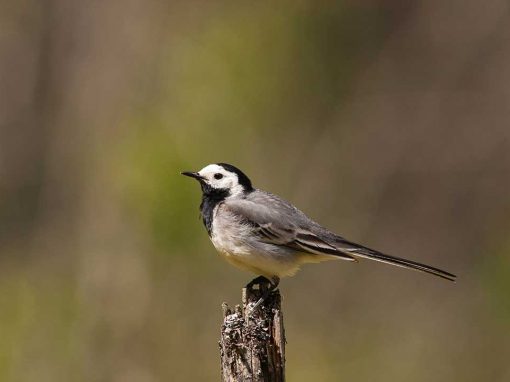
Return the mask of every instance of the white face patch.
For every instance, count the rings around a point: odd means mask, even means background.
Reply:
[[[198,174],[203,177],[210,186],[215,189],[226,189],[230,190],[230,196],[236,196],[243,193],[243,187],[239,184],[239,180],[237,174],[226,170],[226,169],[221,166],[214,164],[210,164],[199,171]]]

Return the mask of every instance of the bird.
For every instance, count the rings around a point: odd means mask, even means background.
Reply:
[[[455,275],[440,269],[411,260],[388,255],[349,240],[325,228],[310,218],[295,206],[276,195],[253,187],[252,183],[248,176],[238,168],[228,163],[216,163],[207,165],[198,172],[185,171],[180,174],[196,179],[200,184],[202,192],[200,215],[212,243],[221,256],[228,262],[238,268],[259,275],[246,286],[248,287],[265,282],[268,286],[264,295],[258,300],[253,309],[260,305],[269,294],[278,287],[281,278],[292,276],[306,263],[317,263],[330,260],[343,260],[356,263],[359,259],[368,259],[400,267],[419,271],[452,281],[457,280]]]

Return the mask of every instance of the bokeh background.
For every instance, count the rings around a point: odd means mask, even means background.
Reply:
[[[252,277],[229,266],[217,256],[198,218],[199,186],[178,172],[199,169],[211,162],[231,162],[246,171],[257,186],[285,197],[321,223],[345,236],[388,253],[439,266],[460,276],[456,283],[367,261],[355,265],[339,262],[311,265],[281,284],[288,341],[287,374],[290,381],[509,381],[510,369],[510,4],[502,0],[406,1],[402,0],[286,1],[194,1],[130,0],[123,1],[3,0],[0,4],[0,381],[219,381],[218,344],[222,300],[234,304],[240,300],[240,288]]]

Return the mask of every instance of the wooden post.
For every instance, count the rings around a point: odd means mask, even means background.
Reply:
[[[278,290],[273,291],[257,309],[250,313],[249,308],[257,302],[264,291],[260,289],[242,288],[242,308],[238,304],[233,311],[224,302],[222,306],[224,319],[221,329],[221,337],[219,342],[221,357],[222,382],[283,382],[285,378],[285,337],[281,304],[281,297]]]

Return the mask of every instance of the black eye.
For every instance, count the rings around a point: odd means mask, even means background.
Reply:
[[[218,180],[223,178],[223,174],[219,173],[215,173],[217,174],[214,174],[214,178]]]

